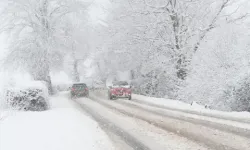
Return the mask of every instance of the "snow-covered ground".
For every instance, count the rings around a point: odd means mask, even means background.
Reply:
[[[93,121],[90,117],[86,115],[72,102],[68,100],[68,94],[66,93],[54,96],[50,100],[52,109],[48,111],[40,112],[18,112],[4,111],[1,116],[0,123],[0,150],[68,150],[110,150],[114,149],[112,144],[110,140],[106,134],[102,130],[95,121]]]
[[[163,106],[164,107],[171,108],[177,110],[185,111],[199,114],[212,116],[215,117],[219,117],[227,119],[238,120],[247,121],[245,122],[250,122],[250,113],[248,112],[229,112],[219,111],[215,110],[207,109],[203,106],[194,103],[194,105],[188,104],[177,100],[173,100],[161,98],[157,98],[144,96],[135,94],[133,94],[133,99],[150,104],[157,105],[161,107]]]
[[[122,136],[124,141],[134,149],[139,149],[162,150],[190,150],[188,149],[197,150],[208,150],[210,149],[201,144],[193,141],[186,138],[167,131],[159,128],[153,125],[153,123],[149,123],[139,119],[136,116],[137,113],[144,115],[144,112],[138,110],[133,117],[126,115],[126,111],[131,112],[130,108],[126,108],[123,104],[120,108],[115,101],[111,101],[104,99],[107,97],[101,97],[91,94],[90,97],[91,99],[79,99],[76,101],[80,104],[84,105],[99,115],[100,115],[100,118],[108,120],[109,124],[118,127],[123,134],[122,135],[118,133],[114,129],[111,129],[119,135],[117,136]],[[106,106],[113,106],[118,109],[122,108],[124,109],[123,114],[115,109]],[[150,117],[154,116],[153,114],[147,115],[146,113],[145,117]],[[95,100],[90,100],[93,98]]]
[[[140,125],[134,129],[125,129],[133,124],[132,122],[137,122],[136,119],[143,120],[150,124],[160,128],[177,134],[181,137],[185,137],[190,140],[198,141],[198,143],[204,143],[209,147],[213,149],[218,149],[223,150],[230,149],[249,150],[249,138],[244,135],[237,133],[242,130],[230,128],[222,121],[219,127],[219,121],[217,124],[213,123],[215,119],[207,121],[199,121],[201,116],[197,116],[197,118],[191,118],[191,116],[188,120],[186,114],[191,115],[187,113],[182,113],[182,115],[176,114],[174,113],[166,114],[170,111],[163,111],[169,109],[159,109],[156,107],[152,107],[154,111],[149,111],[143,107],[148,105],[142,105],[138,102],[130,101],[126,99],[119,99],[111,101],[107,99],[107,95],[97,92],[97,94],[89,95],[96,102],[113,111],[117,114],[119,112],[128,116],[136,120],[131,122],[128,121],[121,121],[126,117],[116,117],[106,112],[102,112],[105,108],[93,108],[93,110],[98,110],[98,113],[103,114],[103,117],[111,118],[116,121],[113,123],[120,123],[119,128],[124,126],[123,130],[133,135],[138,139],[142,140],[142,143],[146,145],[152,149],[158,149],[162,146],[164,147],[163,149],[177,149],[200,149],[197,145],[190,148],[186,142],[180,142],[180,138],[176,138],[170,137],[170,139],[175,139],[175,141],[168,140],[167,137],[164,138],[159,135],[157,135],[157,131],[153,131],[152,135],[149,132],[153,130],[148,128],[142,132],[147,134],[141,136],[135,133],[141,130],[144,127]],[[242,126],[234,125],[249,133],[244,127],[250,127],[248,126]],[[90,105],[91,101],[84,101],[85,105]],[[150,142],[146,141],[148,135],[151,138]],[[157,138],[164,139],[162,144]],[[185,144],[184,148],[179,146],[181,145],[177,143]],[[169,137],[171,135],[166,133]],[[204,120],[207,120],[207,116]],[[157,146],[153,145],[157,143]],[[167,142],[172,141],[169,143]],[[164,146],[162,145],[167,144]]]

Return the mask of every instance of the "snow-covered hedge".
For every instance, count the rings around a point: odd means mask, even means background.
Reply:
[[[224,103],[229,105],[233,111],[249,111],[250,113],[250,78],[247,76],[237,82],[236,84],[228,86],[226,90],[224,92],[224,96],[223,94],[222,99]]]
[[[33,81],[24,85],[20,85],[15,87],[10,87],[6,89],[5,90],[5,100],[8,107],[12,109],[18,110],[22,110],[39,111],[46,110],[49,108],[48,95],[48,90],[45,83],[38,81]]]

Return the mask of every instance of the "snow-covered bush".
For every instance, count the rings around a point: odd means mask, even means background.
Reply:
[[[136,79],[132,80],[133,90],[134,93],[143,95],[156,97],[161,98],[165,97],[166,98],[172,99],[176,99],[177,95],[176,96],[178,88],[180,82],[173,72],[169,71],[163,71],[162,68],[161,69],[153,70],[143,75],[138,76]]]
[[[48,90],[46,86],[43,82],[35,81],[28,83],[24,86],[23,85],[21,86],[11,87],[5,90],[5,101],[9,108],[17,110],[34,111],[43,111],[48,109],[49,108],[48,95]]]
[[[234,111],[249,111],[250,113],[250,80],[249,76],[246,76],[246,77],[239,81],[237,84],[229,86],[224,93],[222,99],[224,103],[230,105],[231,109]]]

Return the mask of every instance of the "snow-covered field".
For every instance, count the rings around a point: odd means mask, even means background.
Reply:
[[[250,113],[248,112],[229,112],[219,111],[215,110],[207,109],[205,107],[195,103],[193,105],[182,102],[177,100],[173,100],[161,98],[157,98],[144,96],[135,94],[133,94],[133,99],[150,104],[152,104],[160,107],[164,107],[177,110],[195,113],[205,115],[216,117],[226,118],[234,120],[240,120],[248,122],[249,121],[250,123]]]
[[[73,102],[69,101],[67,93],[63,93],[55,96],[50,99],[52,110],[41,112],[17,112],[5,111],[1,113],[0,128],[0,150],[67,150],[112,150],[113,146],[107,135],[103,132],[96,122],[92,120],[89,116],[85,115]]]

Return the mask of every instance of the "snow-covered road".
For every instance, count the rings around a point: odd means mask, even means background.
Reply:
[[[208,149],[231,150],[250,150],[250,124],[242,122],[238,122],[234,121],[186,113],[182,111],[181,112],[145,105],[136,101],[131,101],[120,99],[111,101],[107,100],[107,96],[102,92],[95,92],[95,94],[91,94],[90,99],[77,99],[76,102],[85,107],[90,114],[93,112],[100,117],[94,117],[99,123],[100,118],[104,118],[111,124],[117,127],[122,131],[123,135],[116,132],[117,136],[123,136],[123,140],[132,147],[136,145],[138,149]],[[130,143],[130,141],[134,141],[136,143]]]
[[[52,109],[44,112],[13,112],[1,115],[0,124],[0,150],[27,150],[31,149],[52,150],[76,150],[80,149],[95,150],[110,150],[114,149],[121,150],[215,150],[250,150],[250,124],[244,121],[237,121],[233,119],[203,115],[196,113],[189,113],[184,110],[178,111],[178,109],[169,109],[148,103],[144,103],[143,99],[137,100],[135,99],[130,101],[125,99],[107,100],[107,91],[90,91],[90,98],[83,98],[71,99],[68,92],[61,93],[52,97],[51,102]]]
[[[99,101],[94,101],[91,99],[81,98],[76,100],[80,104],[81,104],[84,109],[93,116],[93,117],[107,132],[111,132],[115,134],[121,138],[125,143],[126,147],[131,147],[131,149],[144,150],[163,150],[167,149],[172,150],[190,150],[188,149],[197,150],[205,150],[209,149],[204,146],[204,145],[196,143],[187,139],[188,138],[181,137],[175,134],[159,128],[135,117],[128,116],[127,114],[117,111],[117,109],[109,107],[105,105]]]
[[[197,105],[191,106],[191,105],[180,101],[168,99],[160,98],[149,97],[141,95],[134,94],[133,97],[133,101],[138,102],[138,103],[165,109],[174,111],[183,112],[187,114],[195,114],[221,119],[235,121],[239,122],[246,123],[250,124],[250,113],[248,112],[227,112],[215,110],[205,109],[204,106]]]

